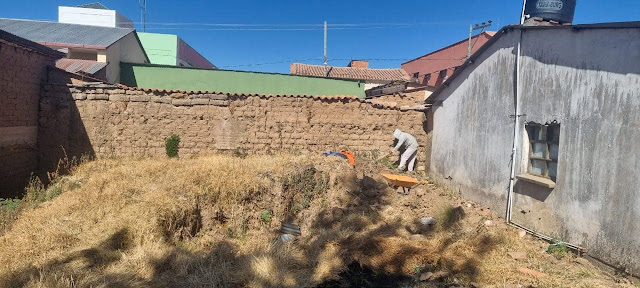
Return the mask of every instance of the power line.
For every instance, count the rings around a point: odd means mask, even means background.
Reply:
[[[372,61],[407,61],[411,60],[416,61],[458,61],[466,59],[466,56],[459,58],[438,58],[426,59],[404,58],[357,58],[357,60]],[[322,61],[324,58],[307,58],[309,59],[287,60],[272,62],[253,63],[247,64],[232,65],[220,66],[224,68],[239,67],[244,67],[257,66],[277,64],[291,63],[307,61]],[[328,58],[328,60],[337,61],[347,61],[354,60],[354,58]]]
[[[318,27],[320,28],[324,26],[323,24],[293,23],[213,23],[191,22],[145,22],[149,24],[167,26],[211,26],[234,27],[265,27],[263,26],[272,27]],[[340,23],[328,24],[329,27],[355,27],[378,26],[405,26],[428,25],[441,25],[464,24],[463,22],[418,22],[414,23],[408,22],[403,23]],[[142,24],[142,22],[132,22],[135,24]]]

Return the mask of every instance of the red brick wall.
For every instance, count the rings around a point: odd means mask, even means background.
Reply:
[[[407,62],[402,64],[401,68],[407,72],[412,77],[414,73],[419,72],[419,80],[421,84],[437,87],[447,78],[453,74],[454,68],[463,64],[466,60],[468,52],[468,40],[464,40],[449,46]],[[472,37],[472,44],[475,43],[472,49],[472,53],[476,51],[484,45],[492,36],[494,32],[485,32]],[[424,76],[431,74],[429,81]],[[444,75],[439,74],[442,70],[447,71],[442,73]]]
[[[30,176],[37,169],[37,154],[36,150],[38,119],[38,109],[41,84],[46,77],[47,65],[54,65],[54,59],[44,55],[0,39],[0,164],[0,197],[7,197],[16,196],[26,184]]]

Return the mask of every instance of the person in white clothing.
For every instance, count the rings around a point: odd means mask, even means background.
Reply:
[[[416,161],[417,151],[419,146],[417,141],[414,136],[411,135],[398,129],[394,130],[394,136],[398,141],[396,146],[392,149],[392,153],[398,152],[400,148],[404,146],[405,149],[401,156],[400,164],[399,165],[398,170],[403,171],[407,167],[409,171],[414,171],[415,161]]]

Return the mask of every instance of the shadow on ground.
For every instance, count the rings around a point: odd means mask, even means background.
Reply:
[[[476,244],[471,255],[461,255],[455,261],[441,256],[456,254],[455,243],[466,237],[457,224],[465,215],[455,210],[443,220],[438,228],[425,230],[415,229],[417,222],[410,226],[399,218],[395,219],[383,216],[395,191],[374,178],[366,177],[359,178],[354,174],[340,180],[347,192],[338,206],[324,208],[312,222],[310,234],[292,243],[281,243],[277,241],[249,254],[243,254],[233,241],[223,240],[216,242],[208,253],[191,252],[174,245],[163,257],[149,260],[150,277],[142,277],[139,270],[128,273],[112,273],[109,268],[122,259],[132,248],[132,236],[126,228],[116,232],[93,248],[72,253],[62,259],[48,262],[38,267],[28,267],[2,278],[3,287],[43,286],[48,287],[71,286],[80,287],[315,287],[396,287],[401,284],[405,287],[421,287],[417,278],[420,273],[446,271],[448,276],[433,280],[433,283],[450,283],[453,276],[461,276],[472,281],[478,274],[478,262],[500,242],[494,238],[478,233],[477,239],[470,239]],[[437,233],[435,229],[440,229],[446,232],[439,246],[428,245],[427,241]],[[420,233],[423,240],[408,239],[407,235]],[[273,234],[271,239],[276,239],[278,235]],[[466,287],[459,283],[457,287]]]

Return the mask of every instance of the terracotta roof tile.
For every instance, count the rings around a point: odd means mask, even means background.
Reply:
[[[339,67],[329,66],[328,78],[363,80],[388,81],[406,81],[411,80],[409,76],[403,69],[377,69],[365,68]],[[324,65],[311,65],[299,63],[293,63],[290,67],[290,74],[294,75],[324,77]]]
[[[296,95],[288,94],[267,94],[245,93],[232,93],[213,91],[193,91],[173,90],[132,87],[120,84],[115,84],[119,89],[132,90],[150,92],[177,93],[188,94],[186,93],[207,94],[222,94],[231,97],[258,97],[263,99],[274,98],[308,98],[316,100],[342,100],[355,101],[372,105],[373,107],[385,109],[400,110],[400,109],[395,102],[378,102],[374,103],[373,101],[349,95],[317,95],[295,94]]]

